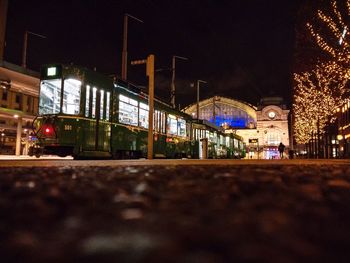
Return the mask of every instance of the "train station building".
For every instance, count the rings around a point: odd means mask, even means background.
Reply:
[[[39,75],[38,73],[10,63],[4,61],[0,61],[0,154],[14,154],[18,155],[27,154],[28,148],[31,142],[30,133],[32,129],[32,123],[38,112]]]
[[[190,105],[183,110],[195,118],[204,119],[216,125],[224,128],[227,133],[234,133],[241,136],[246,146],[247,154],[247,158],[256,159],[279,159],[278,145],[282,142],[286,147],[286,153],[289,148],[290,142],[288,119],[289,112],[281,97],[270,97],[262,98],[258,106],[254,106],[248,103],[225,97],[214,96],[214,97],[200,101],[198,104],[196,103]]]

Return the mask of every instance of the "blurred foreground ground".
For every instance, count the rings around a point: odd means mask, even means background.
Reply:
[[[350,161],[345,161],[214,161],[167,160],[153,161],[92,161],[48,160],[8,161],[0,160],[0,262],[349,262],[350,254]]]

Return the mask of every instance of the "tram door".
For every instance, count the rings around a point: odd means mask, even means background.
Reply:
[[[111,127],[109,121],[110,116],[109,112],[110,106],[110,93],[87,85],[86,88],[86,101],[85,99],[86,106],[85,111],[85,115],[89,120],[85,121],[83,132],[82,150],[89,151],[110,151],[110,141]]]
[[[207,159],[208,157],[208,138],[202,138],[204,139],[200,139],[199,146],[199,159]]]
[[[96,138],[98,126],[97,111],[97,101],[98,103],[97,94],[98,96],[97,88],[87,85],[86,84],[85,103],[85,116],[88,120],[84,121],[83,131],[82,150],[85,151],[92,151],[96,150]]]

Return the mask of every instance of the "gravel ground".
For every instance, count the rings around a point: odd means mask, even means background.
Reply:
[[[350,165],[300,165],[192,166],[173,165],[169,166],[76,167],[44,167],[0,168],[0,262],[223,262],[350,262]]]

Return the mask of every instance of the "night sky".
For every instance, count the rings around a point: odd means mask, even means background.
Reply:
[[[176,71],[177,104],[184,106],[195,101],[196,95],[195,88],[189,85],[197,79],[207,80],[208,84],[201,85],[201,99],[216,95],[231,97],[256,104],[262,96],[282,95],[289,104],[291,100],[291,78],[295,40],[295,20],[302,0],[140,0],[101,0],[47,1],[9,0],[9,5],[6,38],[5,60],[17,64],[21,63],[24,30],[46,35],[47,39],[30,36],[28,42],[28,68],[38,71],[42,64],[57,62],[72,63],[90,68],[106,74],[121,74],[121,57],[124,13],[128,13],[143,20],[144,24],[129,19],[128,60],[145,58],[152,53],[156,56],[156,68],[170,69],[173,55],[188,57],[188,61],[176,60]],[[169,101],[171,74],[169,69],[156,73],[156,95]],[[144,66],[132,66],[128,65],[128,77],[130,81],[140,85],[146,85],[145,70]]]

